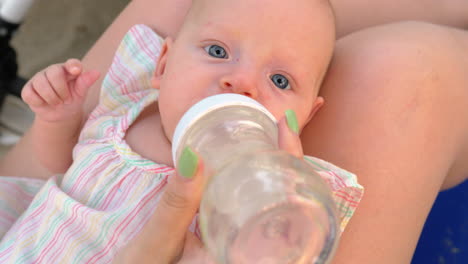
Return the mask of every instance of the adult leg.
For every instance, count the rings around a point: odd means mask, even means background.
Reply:
[[[352,1],[346,0],[330,0],[335,12],[337,23],[337,38],[341,37],[355,31],[372,26],[388,23],[407,20],[418,20],[427,22],[455,27],[468,29],[468,1],[464,0],[379,0],[356,0]]]
[[[409,263],[426,217],[441,186],[461,182],[468,173],[468,109],[466,105],[468,96],[468,32],[436,25],[414,22],[408,22],[370,28],[350,35],[338,41],[335,55],[321,91],[326,103],[302,133],[305,153],[330,161],[357,174],[359,181],[366,188],[364,197],[342,238],[336,257],[336,263]]]

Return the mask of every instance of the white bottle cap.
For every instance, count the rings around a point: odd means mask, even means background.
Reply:
[[[183,115],[181,119],[177,125],[173,136],[172,143],[172,155],[175,168],[178,162],[177,159],[176,154],[179,147],[180,141],[187,130],[193,124],[205,114],[214,110],[220,108],[230,105],[239,105],[246,106],[260,110],[274,122],[277,122],[275,117],[262,105],[260,103],[249,97],[238,94],[228,93],[220,94],[208,97],[200,101],[195,104]]]
[[[0,17],[6,21],[10,23],[18,24],[23,21],[23,19],[31,6],[33,4],[34,0],[2,0],[4,1],[0,1]]]

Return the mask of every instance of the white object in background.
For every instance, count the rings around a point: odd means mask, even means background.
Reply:
[[[13,133],[5,129],[1,128],[0,129],[0,145],[6,147],[12,146],[13,145],[17,143],[21,137],[22,136]]]
[[[10,23],[17,24],[18,24],[23,21],[23,19],[31,6],[34,0],[0,0],[0,18],[1,18]]]

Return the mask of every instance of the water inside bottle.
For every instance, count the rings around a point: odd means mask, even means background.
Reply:
[[[297,264],[304,263],[315,263],[325,243],[324,239],[326,236],[326,227],[322,225],[326,220],[327,215],[323,213],[324,211],[319,204],[315,204],[315,209],[309,201],[306,205],[303,201],[290,201],[286,203],[275,204],[270,208],[266,208],[248,221],[242,229],[239,229],[237,234],[230,234],[234,239],[229,247],[229,263],[259,263],[280,264],[293,263]]]
[[[244,156],[230,163],[221,169],[218,174],[211,179],[203,199],[201,209],[204,213],[201,220],[208,225],[202,231],[210,248],[216,248],[218,259],[224,263],[325,263],[333,249],[334,243],[328,240],[336,235],[336,227],[333,216],[333,210],[327,206],[331,203],[323,195],[326,191],[322,184],[315,183],[316,177],[310,177],[311,173],[303,162],[297,164],[297,159],[280,152],[267,152]]]

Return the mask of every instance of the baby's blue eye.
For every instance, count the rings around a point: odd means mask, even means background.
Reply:
[[[276,86],[281,89],[287,90],[285,89],[290,89],[290,87],[288,79],[284,76],[280,74],[274,74],[271,78],[271,79],[275,85]]]
[[[228,57],[226,52],[224,48],[218,45],[210,45],[206,47],[205,48],[206,52],[211,56],[216,58],[220,58],[224,59]]]

